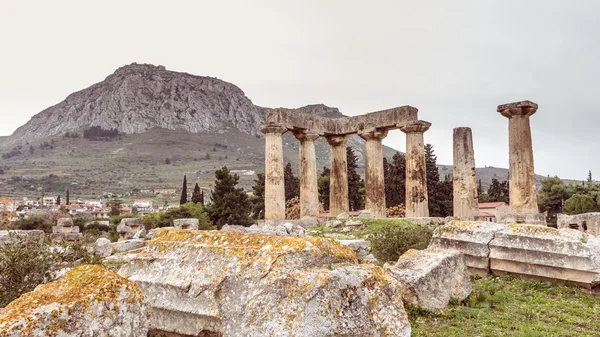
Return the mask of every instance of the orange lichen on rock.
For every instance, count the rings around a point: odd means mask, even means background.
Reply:
[[[60,335],[70,336],[92,320],[96,319],[103,315],[116,316],[120,311],[127,310],[123,304],[136,307],[135,315],[144,316],[143,294],[137,285],[102,266],[94,265],[83,265],[72,270],[56,281],[38,286],[34,291],[24,294],[0,311],[0,335],[19,335],[24,336],[44,334],[45,336]],[[108,317],[103,317],[102,322],[106,323]],[[133,320],[141,321],[139,317]]]

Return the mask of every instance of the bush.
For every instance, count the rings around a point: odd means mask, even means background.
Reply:
[[[207,230],[214,229],[208,215],[205,211],[203,205],[200,203],[189,202],[182,205],[178,208],[170,209],[170,210],[147,214],[143,219],[144,225],[148,231],[153,228],[173,226],[173,220],[185,218],[195,218],[199,220],[199,230]]]
[[[45,216],[41,215],[35,215],[28,218],[18,219],[14,224],[14,228],[25,230],[42,230],[46,233],[52,233],[52,228],[55,224],[55,221],[50,217]]]
[[[399,204],[399,205],[388,207],[386,211],[386,216],[390,218],[396,218],[405,217],[405,207],[403,204]]]
[[[383,221],[371,225],[369,229],[370,233],[366,235],[367,239],[370,243],[373,254],[380,262],[397,261],[402,254],[410,249],[426,249],[432,237],[432,230],[406,221]]]
[[[55,264],[58,258],[56,254],[50,251],[48,242],[29,238],[19,237],[15,237],[14,243],[8,244],[0,247],[0,307],[4,307],[23,293],[33,291],[35,287],[47,280],[52,279]]]

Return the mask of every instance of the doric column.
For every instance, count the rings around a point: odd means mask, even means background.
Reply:
[[[478,205],[477,184],[475,166],[474,152],[471,127],[458,127],[453,129],[453,213],[455,217],[473,217],[479,215]]]
[[[509,119],[509,193],[511,212],[513,214],[539,214],[537,202],[531,132],[530,125],[530,116],[537,112],[538,105],[529,101],[523,101],[498,106],[497,111]]]
[[[287,130],[284,126],[273,123],[261,124],[261,130],[265,135],[265,212],[264,216],[265,220],[281,219],[285,219],[285,196],[284,173],[284,168],[283,147],[282,136]]]
[[[347,165],[346,142],[348,137],[344,135],[336,135],[334,136],[326,136],[327,141],[331,147],[331,159],[330,190],[330,216],[335,217],[342,213],[349,213],[348,188]]]
[[[368,131],[359,132],[359,136],[366,140],[366,169],[365,174],[366,196],[366,209],[374,216],[378,218],[386,218],[386,207],[385,190],[382,145],[382,140],[387,134],[387,130],[379,130],[373,129]]]
[[[320,136],[317,134],[304,131],[299,132],[294,132],[294,135],[300,142],[300,214],[301,218],[317,218],[319,215],[319,207],[316,158],[315,147],[314,141]]]
[[[406,217],[429,217],[427,189],[426,167],[425,158],[423,133],[429,129],[432,124],[424,121],[418,121],[411,124],[399,127],[406,135]]]

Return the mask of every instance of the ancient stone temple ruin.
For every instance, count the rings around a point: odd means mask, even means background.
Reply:
[[[315,218],[319,216],[319,209],[315,147],[314,142],[319,137],[324,137],[331,147],[330,206],[330,215],[335,216],[349,211],[347,173],[346,142],[349,135],[357,134],[366,141],[366,170],[365,174],[366,192],[366,211],[377,217],[385,217],[386,212],[383,167],[382,140],[390,130],[399,129],[406,133],[407,145],[406,174],[407,216],[416,217],[425,217],[429,216],[428,209],[423,134],[430,127],[430,123],[418,120],[418,109],[408,106],[404,106],[358,116],[343,118],[327,118],[283,108],[266,110],[266,123],[260,127],[265,136],[265,220],[285,219],[284,165],[282,135],[289,130],[300,142],[300,205],[302,218]]]
[[[57,226],[52,227],[51,241],[56,242],[61,242],[72,243],[80,241],[83,237],[83,233],[80,233],[80,228],[77,226],[75,226],[72,218],[60,218],[57,222]]]
[[[473,142],[471,129],[467,127],[459,127],[453,129],[453,143],[454,147],[453,152],[453,212],[455,217],[474,217],[479,216],[477,186]]]

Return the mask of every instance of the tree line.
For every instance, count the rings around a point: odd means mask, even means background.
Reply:
[[[538,193],[538,205],[540,212],[548,212],[548,217],[549,221],[554,222],[558,213],[577,214],[600,211],[600,184],[594,183],[592,179],[592,175],[590,171],[586,180],[578,184],[572,184],[566,185],[558,176],[544,178],[541,182],[541,187]]]

